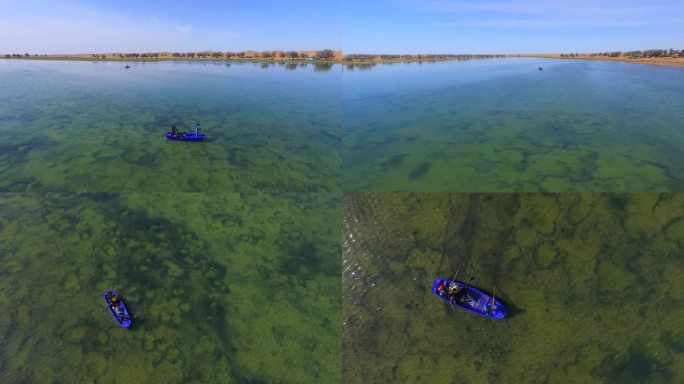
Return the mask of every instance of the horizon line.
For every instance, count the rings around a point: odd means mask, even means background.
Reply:
[[[462,52],[458,53],[450,52],[426,52],[410,53],[406,52],[396,53],[367,52],[363,53],[359,52],[347,53],[341,50],[327,49],[309,49],[285,50],[281,49],[265,50],[255,50],[251,49],[241,50],[178,50],[172,51],[168,50],[154,51],[110,51],[67,53],[25,52],[21,53],[17,52],[2,52],[0,55],[13,54],[18,54],[23,55],[27,54],[31,55],[66,56],[104,54],[110,55],[127,54],[172,54],[177,53],[184,54],[191,53],[195,54],[200,53],[243,53],[247,52],[262,53],[273,52],[282,53],[291,52],[304,53],[319,52],[329,50],[336,54],[349,55],[549,55],[567,53],[562,51],[554,52],[511,52],[505,53],[501,52],[493,53],[484,53]],[[577,53],[581,54],[643,51],[654,50],[680,50],[672,48],[649,48],[647,49],[615,50],[583,51],[569,51],[569,53]]]

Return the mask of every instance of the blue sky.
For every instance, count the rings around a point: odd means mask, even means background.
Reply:
[[[341,8],[339,3],[309,0],[287,1],[263,0],[166,0],[0,0],[0,52],[61,53],[172,51],[226,50],[236,51],[250,49],[261,50],[284,49],[341,49]]]
[[[557,53],[666,48],[684,49],[684,0],[378,0],[199,0],[195,1],[127,0],[0,0],[0,53],[48,53],[228,50],[313,49],[342,49],[347,53]]]
[[[660,48],[684,49],[684,0],[418,0],[345,0],[342,39],[344,52],[431,53],[559,53]]]

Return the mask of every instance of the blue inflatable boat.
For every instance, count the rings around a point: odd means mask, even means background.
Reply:
[[[202,134],[197,135],[194,133],[188,133],[184,135],[176,136],[174,136],[171,132],[167,132],[166,134],[166,138],[170,140],[185,141],[203,141],[206,137],[206,135]]]
[[[114,319],[118,322],[120,326],[125,328],[129,328],[131,324],[131,319],[128,311],[123,302],[115,291],[111,289],[104,292],[104,299],[107,306]]]
[[[434,282],[432,288],[433,293],[446,302],[453,306],[457,306],[461,308],[485,317],[496,319],[501,319],[505,317],[506,313],[506,308],[502,303],[491,296],[467,284],[443,278],[437,278]]]

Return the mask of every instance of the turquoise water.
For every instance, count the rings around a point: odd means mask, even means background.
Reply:
[[[0,60],[0,134],[3,138],[0,147],[0,191],[77,192],[145,191],[150,192],[312,192],[339,191],[340,153],[340,66],[304,64],[149,62],[130,63],[130,70],[120,62]],[[190,132],[198,121],[209,139],[202,143],[168,142],[163,136],[174,120],[180,130]]]
[[[59,194],[0,194],[0,375],[1,383],[315,383],[340,381],[340,200],[338,193],[297,194],[211,194],[197,193]],[[135,317],[131,329],[120,328],[105,307],[102,292],[109,287],[118,291]]]
[[[366,193],[344,195],[342,263],[343,383],[683,383],[684,375],[684,194],[635,193],[631,194],[451,194]],[[448,305],[431,293],[431,285],[437,276],[451,278],[459,271],[457,278],[496,295],[509,307],[506,320],[490,320]]]
[[[361,67],[346,66],[343,76],[342,120],[343,144],[342,186],[344,191],[454,191],[458,192],[583,191],[679,191],[684,189],[684,104],[684,69],[623,63],[542,59],[495,59],[427,63],[389,64]]]

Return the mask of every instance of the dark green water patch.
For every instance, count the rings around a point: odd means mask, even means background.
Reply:
[[[431,163],[422,163],[411,170],[408,175],[408,179],[413,181],[414,180],[420,179],[424,177],[427,175],[431,168]]]
[[[673,382],[674,376],[672,369],[668,366],[655,359],[649,357],[644,350],[644,346],[640,345],[632,347],[626,356],[622,356],[618,358],[610,357],[605,360],[603,370],[604,374],[599,373],[599,376],[605,376],[604,383],[623,383],[627,384],[638,383],[662,383]]]
[[[684,353],[684,331],[680,331],[678,332],[664,332],[661,336],[661,340],[663,343],[674,351],[681,354]]]
[[[385,166],[391,168],[398,166],[405,158],[409,156],[409,154],[399,154],[394,156],[388,160],[384,163]]]

